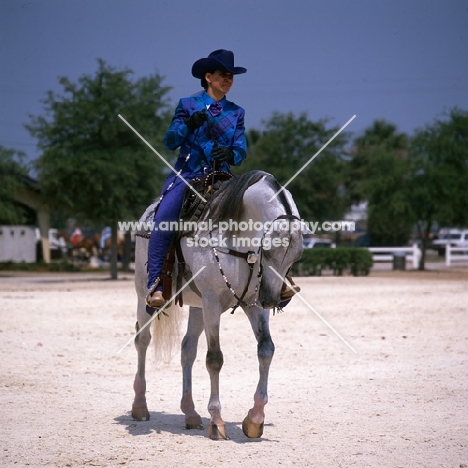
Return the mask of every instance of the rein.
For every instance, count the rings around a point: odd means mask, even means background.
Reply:
[[[263,247],[266,231],[264,231],[262,237],[257,253],[253,251],[244,252],[240,252],[233,249],[229,249],[226,251],[219,251],[222,253],[245,259],[249,266],[249,275],[244,289],[240,297],[235,292],[227,278],[222,268],[218,255],[218,251],[214,246],[212,247],[215,258],[218,264],[219,270],[221,275],[224,280],[226,285],[237,300],[237,302],[233,307],[231,311],[232,315],[239,306],[246,306],[250,305],[243,300],[249,288],[252,279],[254,266],[258,259],[260,258],[259,267],[259,271],[257,275],[258,282],[255,288],[255,292],[257,296],[252,305],[257,303],[259,288],[263,273],[262,256],[263,258]],[[271,225],[273,225],[276,221],[281,219],[294,220],[300,220],[297,216],[290,214],[285,214],[279,216],[272,221]]]
[[[231,314],[233,314],[236,309],[239,305],[244,306],[249,305],[243,300],[249,288],[253,273],[254,266],[256,262],[258,257],[253,251],[245,252],[246,253],[240,252],[230,249],[226,252],[221,252],[245,259],[249,266],[249,276],[245,287],[240,297],[236,293],[229,282],[223,270],[215,247],[212,247],[215,258],[218,264],[219,269],[220,273],[224,280],[226,285],[231,292],[237,300],[236,305],[232,309]],[[259,278],[259,284],[262,276],[262,272],[261,263],[260,264],[259,272],[256,278]],[[256,292],[258,292],[258,284],[256,287]]]

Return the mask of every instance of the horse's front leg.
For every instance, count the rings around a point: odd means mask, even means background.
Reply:
[[[203,305],[203,316],[207,343],[206,366],[210,377],[211,387],[210,400],[209,398],[208,410],[211,416],[210,424],[208,429],[209,437],[214,440],[223,439],[227,439],[225,428],[225,424],[221,416],[221,406],[219,398],[219,376],[223,363],[223,354],[221,350],[219,336],[221,308],[214,306],[216,300],[204,300]]]
[[[183,388],[180,408],[185,415],[185,421],[186,429],[204,429],[200,415],[195,410],[192,394],[192,367],[197,355],[197,350],[199,338],[204,328],[202,311],[200,308],[190,307],[189,317],[188,321],[187,332],[182,342],[181,349],[181,362],[183,374]]]
[[[138,334],[135,339],[135,346],[137,351],[138,357],[137,373],[136,373],[133,386],[135,394],[134,401],[132,407],[132,416],[135,420],[140,421],[149,420],[150,415],[148,411],[145,394],[146,392],[145,367],[146,359],[146,352],[151,339],[150,327],[148,326]],[[146,312],[146,308],[143,299],[138,298],[138,309],[136,327],[136,333],[151,319],[150,315]]]
[[[269,330],[269,311],[256,307],[245,307],[244,310],[249,319],[257,341],[257,352],[259,364],[259,380],[256,391],[254,395],[254,406],[249,410],[247,415],[243,422],[242,427],[244,434],[250,438],[258,438],[262,436],[265,416],[264,408],[268,401],[268,395],[267,391],[269,370],[274,353],[275,348]]]

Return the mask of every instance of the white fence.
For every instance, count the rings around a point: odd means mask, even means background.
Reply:
[[[419,265],[419,260],[421,255],[421,251],[415,242],[411,247],[371,247],[367,248],[373,255],[372,257],[374,262],[393,262],[394,257],[394,253],[405,253],[405,257],[406,261],[412,262],[413,269],[417,269]]]
[[[451,266],[455,262],[464,262],[468,263],[468,247],[452,247],[447,244],[445,252],[445,260],[446,266]]]

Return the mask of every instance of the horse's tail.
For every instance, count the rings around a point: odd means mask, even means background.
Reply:
[[[169,363],[175,354],[176,346],[181,344],[181,324],[183,317],[183,309],[179,306],[174,304],[170,307],[168,307],[161,312],[158,317],[153,320],[152,332],[152,336],[155,352],[155,358],[158,363]]]
[[[152,337],[155,349],[155,355],[157,363],[168,363],[174,355],[175,345],[180,344],[181,332],[180,330],[183,317],[182,310],[179,306],[175,305],[173,300],[173,305],[164,309],[159,315],[154,318],[151,326],[152,330]],[[139,309],[138,313],[140,322],[140,313],[143,317],[142,321],[146,322],[150,317],[145,308],[145,299],[147,288],[147,268],[148,248],[149,240],[137,235],[135,249],[135,285],[137,294],[139,298]],[[158,310],[153,313],[158,315]]]

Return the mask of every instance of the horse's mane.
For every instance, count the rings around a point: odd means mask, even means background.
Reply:
[[[253,170],[236,177],[235,177],[223,183],[221,190],[218,191],[213,201],[211,208],[210,216],[215,222],[231,219],[236,221],[241,218],[243,205],[242,200],[245,192],[248,188],[264,178],[270,187],[277,192],[281,189],[281,186],[275,178],[270,174],[260,170]],[[279,195],[281,201],[289,212],[290,208],[283,191]]]

